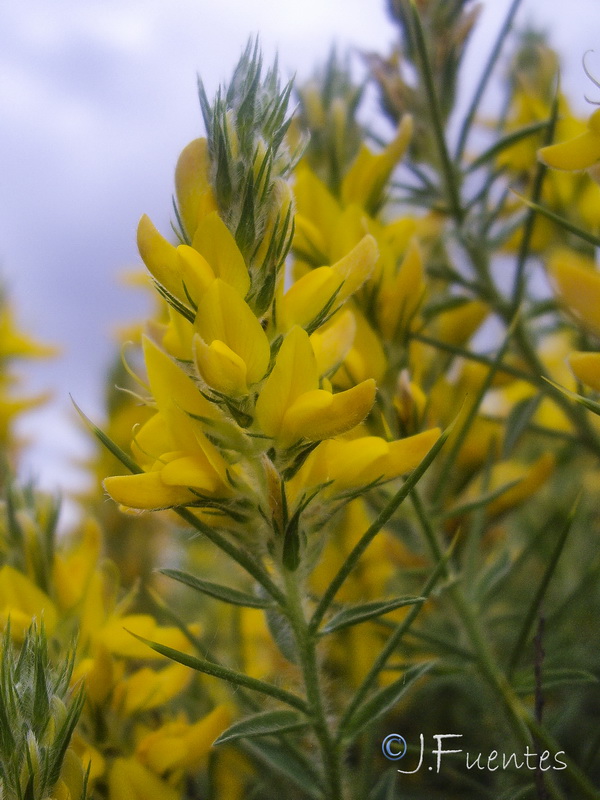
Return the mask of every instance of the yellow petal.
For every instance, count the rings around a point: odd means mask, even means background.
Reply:
[[[342,277],[344,282],[336,299],[336,304],[342,302],[354,293],[369,277],[372,273],[379,254],[377,244],[373,236],[369,235],[363,237],[357,245],[346,255],[331,267],[333,271]]]
[[[131,446],[132,453],[138,464],[148,471],[162,454],[172,449],[172,441],[166,421],[162,414],[156,413],[136,431]]]
[[[348,390],[334,394],[324,390],[314,390],[303,394],[291,405],[285,414],[279,437],[283,445],[290,445],[302,438],[312,441],[317,441],[335,436],[350,430],[360,423],[368,414],[375,400],[376,385],[374,380],[369,379]]]
[[[186,688],[189,684],[193,675],[191,670],[179,664],[175,664],[160,670],[155,670],[145,667],[133,673],[126,679],[123,711],[126,715],[155,708],[166,703]]]
[[[219,705],[206,716],[190,727],[187,738],[188,748],[188,767],[198,768],[210,751],[215,740],[231,724],[232,716],[231,711],[225,705]]]
[[[316,361],[308,335],[302,328],[295,326],[288,333],[281,346],[273,369],[264,384],[256,405],[256,418],[261,431],[270,436],[279,437],[286,412],[301,394],[318,388],[318,371]]]
[[[159,348],[147,337],[143,337],[143,345],[144,357],[151,391],[159,409],[166,416],[172,409],[178,409],[199,416],[214,418],[216,414],[215,406],[203,397],[198,387],[190,377],[172,361],[170,357]]]
[[[168,486],[189,487],[197,489],[204,493],[215,494],[222,486],[220,478],[204,454],[200,454],[185,456],[173,460],[166,464],[160,472],[161,481]]]
[[[411,138],[413,127],[411,115],[404,115],[393,140],[380,154],[374,155],[364,144],[345,177],[342,186],[342,198],[345,205],[357,203],[373,214],[377,211],[382,199],[383,192],[393,170],[404,154]]]
[[[206,291],[198,306],[195,325],[202,339],[209,345],[219,339],[242,360],[246,367],[248,384],[256,383],[263,378],[269,364],[270,356],[269,341],[259,321],[247,304],[235,289],[222,280],[215,280]]]
[[[416,468],[438,439],[441,434],[440,428],[435,428],[398,440],[389,443],[389,454],[386,460],[384,475],[384,479],[388,480],[402,474],[406,474]]]
[[[110,800],[180,800],[180,792],[158,777],[135,758],[116,758],[109,773],[108,782]]]
[[[193,239],[202,211],[216,211],[216,202],[212,192],[209,178],[210,164],[207,141],[202,137],[194,140],[184,148],[178,160],[175,173],[175,184],[177,201],[182,222],[189,239]]]
[[[197,305],[203,293],[210,285],[216,277],[214,271],[206,259],[195,249],[187,245],[179,245],[176,249],[178,264],[182,282],[187,293]]]
[[[600,114],[598,110],[588,120],[588,130],[578,136],[563,142],[547,146],[538,150],[538,156],[541,161],[551,167],[571,171],[587,169],[595,165],[600,159]]]
[[[399,268],[395,278],[390,285],[382,287],[379,299],[381,328],[386,339],[391,340],[396,336],[399,330],[405,328],[410,322],[422,301],[424,289],[422,256],[417,242],[413,239]]]
[[[339,204],[322,181],[305,164],[297,169],[294,191],[298,213],[297,220],[300,224],[296,235],[298,240],[294,242],[307,251],[316,250],[324,254],[329,254],[331,243],[331,235],[336,221],[342,211]]]
[[[180,267],[180,261],[178,257],[176,248],[167,241],[157,230],[147,215],[143,215],[138,225],[137,236],[137,243],[140,254],[148,270],[157,281],[173,295],[184,303],[188,302],[185,294]]]
[[[356,323],[354,314],[347,310],[337,314],[330,323],[320,328],[311,335],[310,340],[317,362],[319,374],[323,375],[329,372],[341,363],[347,355],[352,346],[356,330]]]
[[[457,345],[461,345],[468,341],[491,311],[488,305],[478,300],[473,300],[442,313],[436,318],[436,332],[442,342]]]
[[[163,482],[160,472],[154,471],[139,474],[109,477],[104,480],[103,485],[106,492],[118,503],[126,507],[143,510],[159,510],[193,502],[198,499],[193,493],[181,486],[168,485]]]
[[[250,278],[242,255],[238,248],[234,238],[225,224],[221,219],[217,212],[213,212],[200,221],[194,236],[192,245],[206,260],[214,272],[216,276],[235,288],[241,297],[245,297],[250,287]]]
[[[334,376],[334,382],[339,386],[346,386],[353,385],[367,378],[373,378],[377,381],[382,380],[387,368],[387,359],[380,338],[374,331],[364,316],[358,309],[354,308],[353,312],[356,324],[356,332],[353,344],[343,364]]]
[[[307,273],[293,284],[285,294],[280,305],[280,330],[285,331],[296,325],[307,328],[326,308],[330,313],[339,303],[337,297],[342,287],[343,277],[330,267],[322,266]]]
[[[0,568],[0,619],[3,624],[9,615],[11,616],[12,627],[15,634],[19,639],[35,618],[39,624],[43,620],[47,633],[52,635],[57,623],[57,610],[52,600],[25,575],[7,564]]]
[[[584,352],[574,352],[569,357],[569,363],[571,368],[577,379],[597,392],[600,392],[600,353]]]
[[[157,661],[161,661],[167,659],[139,640],[132,633],[154,642],[185,652],[190,652],[190,642],[178,628],[158,626],[153,617],[147,614],[131,614],[120,617],[113,615],[95,634],[96,641],[101,643],[113,654],[121,657]]]
[[[582,323],[586,327],[600,337],[600,273],[595,268],[593,261],[568,250],[559,250],[552,255],[548,266],[548,270],[553,281],[555,289],[561,300],[568,308]]]
[[[486,513],[492,516],[496,516],[517,506],[533,495],[546,481],[552,473],[555,467],[555,457],[549,453],[545,453],[532,464],[528,465],[513,459],[497,463],[492,467],[485,489],[482,477],[477,477],[467,488],[456,503],[460,506],[477,500],[483,493],[487,493],[506,485],[514,483],[486,506]]]
[[[350,441],[338,441],[331,443],[327,456],[329,463],[329,478],[336,481],[336,489],[365,485],[376,480],[388,481],[413,470],[422,460],[440,436],[440,430],[435,428],[403,439],[387,442],[379,437],[363,437]]]
[[[215,340],[209,345],[197,334],[194,339],[194,351],[195,363],[199,374],[206,383],[213,389],[218,392],[231,397],[247,394],[248,390],[246,365],[242,359],[222,341]]]

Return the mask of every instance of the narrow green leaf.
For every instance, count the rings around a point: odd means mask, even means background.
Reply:
[[[368,796],[368,800],[395,800],[396,796],[396,782],[398,773],[394,770],[388,770],[377,783]]]
[[[507,551],[503,551],[500,555],[488,568],[483,570],[477,582],[476,596],[483,600],[493,593],[498,585],[512,572],[514,562]]]
[[[73,404],[79,415],[90,430],[109,451],[125,466],[134,474],[139,474],[143,472],[142,468],[115,443],[99,428],[87,417],[74,400],[72,396],[70,396]]]
[[[360,706],[355,711],[350,718],[346,720],[343,728],[340,732],[341,737],[349,740],[354,738],[360,731],[374,722],[389,711],[394,706],[413,684],[431,669],[433,662],[422,665],[418,665],[407,670],[403,676],[389,685],[384,687],[376,692]]]
[[[265,738],[248,741],[242,740],[240,744],[245,752],[300,788],[310,800],[323,800],[324,792],[320,785],[320,778],[312,768],[312,764],[307,763],[296,754],[288,751],[283,751],[279,743],[275,743]]]
[[[448,511],[438,515],[436,519],[443,520],[451,519],[466,514],[484,507],[513,487],[520,483],[522,479],[518,479],[507,483],[492,491],[485,493],[475,500],[453,508]]]
[[[474,400],[470,403],[470,407],[437,477],[437,484],[433,498],[435,506],[440,503],[444,494],[450,487],[450,477],[459,453],[464,443],[466,437],[479,412],[482,401],[492,384],[493,379],[501,365],[520,317],[518,310],[508,327],[503,340],[489,368],[485,378],[475,395]]]
[[[516,641],[509,661],[508,672],[509,676],[513,673],[519,660],[549,583],[552,577],[569,534],[579,506],[580,496],[578,496],[561,530],[541,581],[533,597]]]
[[[502,454],[504,458],[508,457],[524,432],[527,428],[539,406],[542,398],[542,394],[538,394],[530,398],[525,399],[516,404],[509,414],[506,422]]]
[[[275,698],[303,712],[308,713],[305,701],[299,696],[266,682],[251,677],[214,663],[190,655],[156,642],[151,641],[132,632],[128,631],[133,636],[156,652],[199,672],[219,678],[232,684],[245,687]]]
[[[456,151],[456,160],[460,161],[463,157],[470,131],[478,113],[480,104],[495,66],[507,37],[520,4],[522,0],[513,0],[502,25],[498,31],[494,44],[489,52],[488,58],[482,72],[473,97],[460,129]]]
[[[212,745],[219,745],[232,742],[240,738],[252,738],[281,733],[302,728],[310,724],[309,720],[298,712],[286,710],[278,710],[257,713],[235,723],[222,733]]]
[[[423,602],[425,601],[426,597],[401,597],[393,600],[385,601],[376,601],[345,608],[334,616],[319,632],[320,635],[325,635],[341,629],[361,623],[390,612],[398,608]]]
[[[202,580],[186,572],[174,569],[159,569],[160,573],[192,588],[197,591],[212,597],[234,605],[252,608],[266,608],[272,604],[272,600],[262,598],[225,586]]]
[[[566,668],[544,668],[542,674],[541,688],[546,691],[563,686],[571,686],[575,684],[583,684],[598,683],[598,678],[592,673],[586,670],[564,667]],[[518,673],[514,678],[513,683],[513,687],[517,693],[524,695],[533,694],[536,690],[536,686],[534,678],[529,669],[527,672]]]
[[[547,119],[523,127],[507,135],[496,142],[473,161],[466,169],[466,173],[472,172],[493,159],[504,150],[524,139],[547,128],[550,123]]]
[[[588,231],[580,228],[568,220],[556,214],[549,209],[539,204],[532,201],[513,190],[513,193],[522,201],[533,210],[541,214],[550,220],[554,222],[580,238],[596,247],[600,247],[600,238],[594,235]]]
[[[210,541],[226,553],[249,573],[279,603],[285,603],[285,597],[279,588],[273,581],[261,564],[254,559],[250,554],[235,545],[224,535],[214,528],[208,525],[186,508],[180,506],[173,509],[178,515]]]
[[[584,396],[571,391],[549,379],[542,376],[544,380],[565,396],[578,403],[594,413],[600,416],[600,403],[592,400]]]
[[[421,316],[425,322],[429,322],[440,314],[463,306],[471,300],[468,297],[460,295],[452,295],[439,300],[432,301],[421,309]]]

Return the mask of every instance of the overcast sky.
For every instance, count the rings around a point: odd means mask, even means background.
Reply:
[[[24,420],[23,429],[37,441],[25,466],[48,488],[67,484],[75,477],[67,462],[84,450],[83,439],[74,431],[68,397],[69,391],[91,416],[101,417],[103,372],[114,351],[111,329],[143,314],[142,297],[118,284],[119,271],[138,263],[134,233],[141,213],[148,213],[161,230],[168,231],[174,164],[183,145],[202,133],[196,94],[196,72],[200,72],[211,96],[219,82],[227,79],[249,35],[259,33],[267,59],[278,51],[283,72],[306,77],[326,56],[331,44],[387,51],[395,33],[386,17],[384,0],[218,0],[23,0],[2,5],[0,16],[0,267],[16,304],[20,322],[32,333],[63,348],[62,358],[28,372],[30,388],[52,387],[56,400],[42,415]],[[533,22],[550,32],[551,40],[565,56],[564,83],[576,106],[585,113],[584,94],[593,88],[582,73],[581,58],[586,49],[599,48],[589,62],[600,72],[600,0],[523,0],[519,23]],[[469,51],[465,72],[474,76],[508,4],[507,0],[484,0],[484,16]]]

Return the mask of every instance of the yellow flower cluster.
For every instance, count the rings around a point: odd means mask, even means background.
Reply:
[[[328,502],[351,487],[359,489],[376,481],[388,481],[415,468],[440,434],[435,429],[391,442],[359,427],[372,411],[380,371],[363,370],[357,377],[347,366],[358,361],[352,350],[364,353],[374,334],[353,300],[375,273],[384,274],[379,303],[382,325],[390,337],[412,318],[420,301],[422,264],[417,243],[409,245],[397,274],[393,264],[407,237],[390,230],[376,239],[369,231],[369,216],[353,199],[379,194],[409,140],[410,124],[404,124],[395,141],[380,157],[362,149],[344,183],[352,225],[345,242],[323,256],[331,265],[305,269],[288,288],[283,273],[278,277],[271,306],[259,313],[252,308],[252,275],[233,236],[219,214],[210,182],[206,140],[195,140],[183,152],[176,171],[176,197],[188,244],[171,245],[144,216],[138,228],[138,246],[147,268],[169,303],[169,321],[152,325],[142,342],[151,404],[155,412],[136,432],[131,447],[140,472],[105,479],[105,490],[123,507],[146,510],[183,506],[211,509],[211,521],[229,525],[241,516],[247,528],[249,518],[256,532],[264,530],[264,519],[276,519],[283,492],[291,516],[302,507],[307,529],[317,525],[327,504],[314,502],[306,509],[308,495]],[[303,168],[296,179],[295,193],[299,207],[295,222],[305,241],[312,222],[300,212],[311,199],[307,194],[318,180]],[[321,227],[336,232],[329,215],[320,214]],[[291,197],[284,193],[280,215],[286,214]],[[278,489],[272,483],[280,473],[285,479]],[[346,220],[338,220],[337,229],[342,230]]]

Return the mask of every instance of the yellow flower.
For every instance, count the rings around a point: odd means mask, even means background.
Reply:
[[[381,330],[385,338],[389,341],[393,340],[400,330],[404,329],[410,324],[422,301],[425,289],[423,277],[423,265],[421,251],[415,239],[410,244],[399,268],[394,278],[382,286],[379,296],[379,313]]]
[[[287,331],[294,325],[308,327],[324,313],[329,315],[343,304],[370,276],[377,260],[378,250],[375,239],[367,234],[356,244],[351,251],[330,267],[323,266],[310,271],[295,282],[282,298],[279,314],[281,331]]]
[[[216,278],[203,295],[198,306],[195,325],[198,332],[194,340],[194,350],[196,365],[199,373],[209,386],[219,392],[229,396],[248,394],[249,386],[261,380],[266,373],[270,358],[270,346],[261,324],[236,290],[222,280]]]
[[[570,367],[577,379],[597,392],[600,392],[600,353],[592,352],[572,352],[568,359]]]
[[[348,390],[335,394],[325,389],[319,389],[319,377],[317,364],[308,334],[301,328],[295,325],[285,338],[278,354],[274,368],[264,384],[256,405],[256,418],[261,431],[274,438],[280,446],[287,447],[304,438],[310,441],[319,441],[350,430],[361,422],[369,412],[374,402],[376,389],[374,380],[367,380]]]
[[[342,185],[342,198],[345,205],[355,203],[361,206],[371,214],[376,213],[382,201],[385,187],[394,168],[404,155],[411,139],[413,128],[413,123],[411,115],[404,115],[400,123],[395,137],[385,149],[379,154],[374,154],[363,144],[355,160],[344,178]]]
[[[159,777],[146,767],[135,757],[128,758],[118,758],[113,762],[108,778],[109,800],[180,800],[181,793]]]
[[[197,226],[191,246],[185,245],[173,246],[160,234],[146,215],[142,217],[138,226],[137,242],[140,254],[148,270],[161,285],[184,304],[189,305],[191,300],[197,304],[203,292],[216,277],[220,278],[233,287],[244,297],[250,287],[250,280],[243,257],[226,225],[215,210],[202,219]]]
[[[593,261],[570,250],[560,249],[551,256],[548,266],[548,270],[558,296],[571,312],[582,324],[596,335],[600,337],[600,273],[596,269]]]
[[[538,152],[539,159],[548,166],[558,169],[570,171],[584,170],[594,166],[600,159],[600,108],[590,116],[588,123],[588,129],[579,135],[566,141],[541,148]]]
[[[133,634],[171,648],[188,652],[191,647],[188,639],[177,627],[159,626],[153,617],[147,614],[140,614],[120,615],[109,616],[95,633],[94,638],[95,642],[101,644],[112,654],[127,658],[150,660],[164,660],[164,656],[160,655],[134,636]]]
[[[556,461],[554,456],[549,453],[545,453],[532,464],[528,465],[516,460],[509,460],[497,463],[492,468],[490,474],[484,481],[484,476],[478,476],[467,488],[457,501],[457,507],[476,501],[480,496],[499,490],[502,486],[507,486],[506,490],[485,506],[488,516],[497,516],[519,505],[532,496],[548,479],[554,470]]]
[[[119,707],[126,716],[139,711],[144,711],[164,705],[188,686],[192,678],[193,674],[191,670],[179,664],[174,664],[161,670],[156,670],[146,667],[136,671],[119,682],[115,700],[115,704]]]
[[[179,157],[175,173],[175,183],[179,214],[186,233],[191,242],[194,236],[200,220],[213,211],[217,211],[217,205],[211,188],[209,175],[210,169],[210,163],[207,140],[203,138],[194,140],[184,148]]]
[[[334,482],[324,491],[338,493],[347,489],[364,486],[376,481],[388,481],[413,470],[422,460],[440,436],[440,428],[434,428],[412,436],[389,442],[379,437],[369,436],[352,439],[340,439],[323,442],[309,455],[300,471],[291,483],[298,490],[305,486],[315,486],[330,482]]]
[[[136,750],[136,755],[140,761],[155,773],[161,775],[174,770],[195,770],[202,766],[206,759],[214,741],[231,723],[231,713],[227,707],[219,706],[193,725],[183,721],[177,721],[166,723],[158,729],[146,735],[139,743]]]
[[[127,507],[145,510],[165,508],[198,502],[199,497],[191,489],[212,496],[228,496],[231,492],[226,463],[215,446],[205,437],[200,424],[192,416],[213,419],[219,414],[217,408],[203,397],[195,383],[162,351],[145,336],[143,343],[150,387],[159,411],[141,428],[136,439],[135,453],[139,456],[144,473],[105,478],[104,488],[115,501]]]
[[[57,610],[52,600],[27,577],[9,565],[5,565],[0,568],[0,623],[3,628],[10,617],[11,631],[17,641],[21,641],[34,618],[43,623],[47,634],[52,634],[57,624]]]

